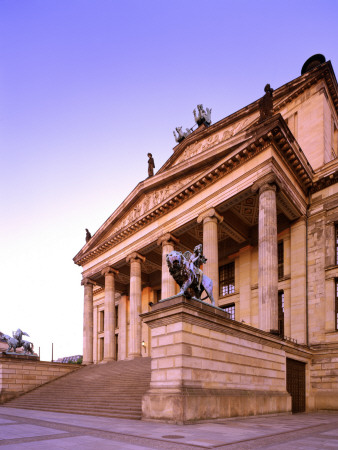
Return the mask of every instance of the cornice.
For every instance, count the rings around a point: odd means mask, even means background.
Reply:
[[[324,189],[334,184],[338,183],[338,166],[334,171],[329,174],[319,178],[319,179],[315,180],[310,190],[311,195],[312,194]]]
[[[219,161],[207,171],[202,174],[200,178],[191,182],[190,186],[184,188],[173,195],[132,223],[128,225],[111,236],[91,250],[81,252],[74,258],[74,262],[79,265],[83,265],[94,259],[108,250],[131,236],[141,229],[169,212],[223,177],[239,167],[271,145],[275,148],[288,165],[305,192],[312,183],[313,172],[303,153],[289,131],[285,122],[281,115],[277,115],[247,131],[251,134],[251,139],[245,142],[243,146],[238,148],[237,153]]]

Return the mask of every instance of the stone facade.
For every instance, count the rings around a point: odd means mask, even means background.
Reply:
[[[157,381],[166,381],[162,389],[170,389],[170,381],[193,390],[193,380],[199,381],[199,393],[206,398],[223,398],[221,407],[191,417],[192,406],[181,408],[181,422],[211,417],[291,411],[289,392],[292,398],[292,409],[338,409],[337,397],[338,307],[338,87],[331,63],[326,61],[273,92],[273,115],[261,120],[259,100],[210,126],[203,124],[176,146],[173,153],[155,175],[142,181],[92,237],[74,258],[74,262],[83,267],[84,303],[84,363],[89,364],[112,360],[153,356],[152,389],[144,404],[144,416],[154,419],[157,411],[154,389]],[[160,314],[158,308],[166,309],[164,300],[178,293],[178,287],[169,276],[165,261],[166,254],[173,250],[191,251],[201,242],[208,261],[201,269],[213,280],[216,305],[228,313],[240,336],[235,339],[224,330],[229,330],[229,318],[216,332],[204,325],[195,325],[189,332],[184,317],[172,324],[155,324],[148,318]],[[304,377],[304,391],[297,396],[292,390],[294,363]],[[224,400],[230,391],[235,403],[246,397],[248,389],[254,406],[235,408]],[[187,345],[204,355],[202,361],[184,353]],[[279,398],[269,406],[265,399],[271,390]],[[210,356],[210,347],[222,344],[225,348]],[[184,394],[182,390],[177,395],[182,406]],[[253,357],[257,365],[244,364]],[[171,420],[165,411],[161,420]],[[182,339],[188,338],[174,345],[172,339]],[[168,351],[165,358],[157,355]]]

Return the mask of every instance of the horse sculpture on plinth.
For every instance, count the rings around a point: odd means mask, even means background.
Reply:
[[[212,305],[215,306],[215,302],[212,291],[213,287],[213,283],[211,279],[204,274],[199,268],[199,266],[207,261],[205,257],[202,254],[202,245],[195,246],[194,253],[188,251],[184,253],[177,251],[173,251],[166,255],[166,259],[169,270],[169,272],[180,287],[180,291],[178,295],[184,295],[189,298],[194,297],[199,300],[204,300],[209,297]],[[204,299],[201,299],[201,295],[205,291],[207,295]]]
[[[33,349],[34,348],[33,343],[22,339],[23,334],[24,335],[29,337],[29,335],[21,330],[22,329],[17,329],[16,331],[12,333],[12,337],[8,335],[4,334],[0,332],[0,341],[6,342],[8,344],[8,348],[5,352],[10,352],[11,350],[15,353],[16,353],[16,349],[22,347],[24,351],[25,354],[34,354]]]

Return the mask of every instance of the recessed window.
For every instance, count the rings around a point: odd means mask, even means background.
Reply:
[[[338,279],[336,279],[335,282],[335,328],[337,332],[338,330]]]
[[[219,272],[219,285],[220,295],[221,297],[229,294],[233,294],[235,291],[235,264],[236,263],[232,262],[220,267]]]
[[[280,279],[284,277],[284,246],[283,241],[280,241],[278,244],[278,279]]]
[[[99,332],[103,332],[104,330],[104,310],[100,310],[102,311],[99,311]]]
[[[336,223],[335,228],[335,264],[338,265],[338,226]]]
[[[119,327],[118,318],[118,313],[119,309],[117,304],[115,307],[115,327],[117,328]]]
[[[279,291],[278,294],[278,328],[279,334],[280,336],[284,336],[284,291]]]
[[[235,303],[232,303],[221,307],[225,312],[229,314],[229,318],[232,320],[235,320]]]

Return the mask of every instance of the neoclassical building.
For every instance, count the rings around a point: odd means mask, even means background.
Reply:
[[[263,342],[275,349],[283,348],[283,357],[261,375],[265,385],[274,385],[273,392],[286,392],[285,384],[288,370],[301,370],[306,400],[306,409],[338,409],[338,96],[337,83],[331,62],[316,54],[304,64],[301,76],[273,91],[267,87],[265,96],[214,124],[201,123],[175,146],[170,157],[155,175],[141,181],[119,207],[99,229],[74,258],[74,262],[83,267],[84,307],[84,364],[152,356],[152,387],[154,394],[170,380],[169,371],[178,383],[171,366],[180,367],[180,385],[189,385],[194,379],[199,388],[228,389],[223,382],[229,369],[222,369],[222,356],[205,357],[219,362],[214,377],[201,374],[193,364],[193,354],[185,353],[183,340],[177,357],[182,356],[180,366],[177,360],[168,360],[169,348],[174,348],[176,336],[171,339],[170,324],[177,322],[168,313],[179,306],[176,299],[169,309],[162,300],[175,296],[180,290],[168,271],[165,256],[173,250],[192,251],[196,245],[202,243],[207,262],[201,269],[213,280],[216,305],[227,313],[223,315],[218,309],[213,323],[219,322],[217,331],[211,320],[212,311],[195,323],[198,314],[186,301],[182,307],[191,311],[178,313],[174,317],[189,317],[190,327],[207,327],[209,335],[232,329],[228,334],[252,343],[247,348],[255,348]],[[249,391],[255,383],[247,377],[259,376],[260,366],[251,370],[241,368],[237,384]],[[262,367],[271,357],[263,351],[255,355],[256,360],[262,358]],[[229,352],[223,361],[235,363]],[[222,381],[216,382],[216,374],[223,373]],[[198,345],[205,348],[201,333]],[[232,346],[234,355],[241,353]],[[288,402],[283,410],[291,410]],[[263,386],[256,389],[263,393]]]

